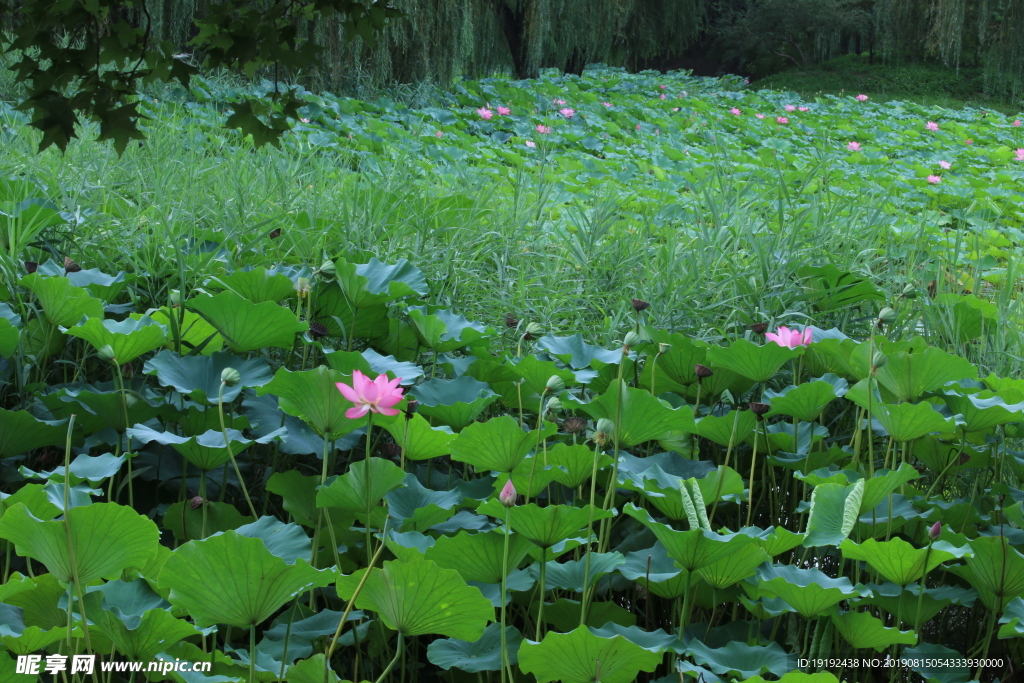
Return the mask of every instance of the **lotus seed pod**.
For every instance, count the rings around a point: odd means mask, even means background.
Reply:
[[[202,506],[204,502],[202,497],[197,495],[191,499],[190,504],[190,509],[195,510]]]
[[[917,294],[916,288],[911,284],[907,284],[904,288],[902,292],[902,297],[909,299],[916,298]]]
[[[529,340],[535,339],[543,334],[543,327],[538,323],[532,322],[527,324],[525,328],[524,339]]]
[[[889,307],[885,307],[879,312],[878,319],[879,323],[887,324],[891,323],[896,319],[897,315],[895,310]]]
[[[546,412],[554,412],[562,410],[563,406],[561,400],[557,397],[552,397],[547,401],[546,408]]]
[[[711,377],[714,373],[711,369],[701,364],[695,364],[694,368],[694,372],[697,377],[701,380]]]
[[[109,345],[105,345],[98,350],[97,354],[100,359],[107,362],[115,361],[115,353],[113,347]]]
[[[222,382],[227,386],[231,387],[239,383],[241,379],[240,371],[232,367],[227,367],[222,370],[221,377]]]
[[[630,348],[639,344],[642,342],[641,336],[634,331],[629,331],[626,335],[623,341],[623,347]]]
[[[69,257],[65,257],[64,261],[65,273],[80,272],[82,269],[82,267]]]
[[[520,321],[511,313],[506,313],[504,317],[504,323],[508,328],[513,329],[517,327]]]
[[[176,306],[181,304],[181,294],[180,290],[172,289],[169,293],[169,300],[171,304]]]
[[[671,344],[665,343],[658,343],[658,354],[661,355],[666,353],[672,348]]]
[[[885,354],[878,350],[875,350],[872,355],[871,364],[873,369],[876,370],[885,366],[888,362],[888,358]]]
[[[38,262],[27,261],[23,263],[28,274],[35,273],[38,268]]]
[[[333,277],[336,273],[336,266],[334,262],[330,260],[326,260],[319,268],[319,272],[323,275],[328,278]]]
[[[569,434],[579,433],[585,430],[586,426],[586,419],[576,416],[572,416],[565,419],[561,424],[562,430]]]
[[[750,410],[761,419],[763,415],[769,412],[771,408],[769,404],[760,402],[750,402],[749,405]]]
[[[328,335],[329,331],[325,326],[317,322],[311,322],[309,325],[310,336],[314,339],[319,339]]]
[[[565,390],[565,384],[563,379],[557,375],[551,375],[546,383],[546,390],[552,393],[557,394]]]
[[[640,312],[645,310],[650,307],[650,303],[641,299],[632,299],[631,302],[632,306],[636,312]]]
[[[768,324],[764,322],[758,322],[750,325],[749,329],[756,334],[764,334],[768,328]]]

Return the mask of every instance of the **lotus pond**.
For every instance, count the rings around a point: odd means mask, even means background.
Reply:
[[[1022,240],[1024,140],[1018,121],[990,111],[938,109],[852,96],[802,102],[790,94],[748,90],[741,81],[594,69],[585,76],[463,83],[427,102],[407,93],[369,102],[309,93],[302,119],[275,150],[221,129],[233,91],[201,81],[190,92],[166,91],[147,104],[150,138],[121,157],[93,141],[40,155],[20,114],[5,108],[0,213],[0,680],[172,680],[180,683],[390,681],[602,681],[989,681],[1010,676],[1024,637],[1024,388],[1016,244]],[[98,655],[98,661],[210,662],[209,672],[23,674],[15,662],[22,656]],[[834,664],[888,657],[905,660],[889,668]]]

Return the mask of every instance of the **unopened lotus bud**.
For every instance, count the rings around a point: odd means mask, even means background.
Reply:
[[[671,348],[671,344],[665,343],[658,343],[658,355],[662,355],[668,352]]]
[[[524,339],[531,340],[538,338],[543,332],[543,328],[539,323],[531,322],[526,325],[524,333]]]
[[[169,301],[171,305],[176,306],[181,304],[181,294],[180,290],[172,289],[169,293]]]
[[[190,509],[195,510],[202,506],[204,502],[202,497],[197,495],[191,499],[190,504]]]
[[[565,390],[565,382],[559,375],[551,375],[546,383],[546,390],[554,394],[557,394]]]
[[[504,317],[504,323],[508,328],[513,329],[517,327],[520,321],[515,316],[510,313],[506,313]]]
[[[569,434],[579,433],[585,430],[586,426],[586,419],[576,416],[572,416],[565,419],[561,424],[562,430]]]
[[[756,334],[765,334],[768,328],[768,323],[764,322],[758,322],[750,325],[749,329]]]
[[[625,336],[623,343],[624,349],[628,350],[630,348],[640,344],[642,340],[639,334],[634,331],[629,331]]]
[[[517,495],[517,493],[510,476],[509,480],[506,483],[499,494],[499,499],[503,506],[507,507],[511,507],[515,506]]]
[[[709,378],[714,374],[711,369],[701,364],[695,364],[694,368],[694,372],[698,379],[701,380]]]
[[[902,292],[902,298],[912,299],[917,297],[917,289],[911,284],[907,284],[904,288]]]
[[[930,527],[928,533],[929,539],[933,542],[937,540],[941,532],[941,523],[937,521],[935,524]]]
[[[111,362],[115,360],[115,352],[113,348],[109,345],[105,345],[98,350],[97,354],[100,359],[107,362]]]
[[[333,277],[336,273],[336,266],[334,262],[330,260],[325,260],[319,269],[320,274],[321,274],[328,278]]]
[[[770,411],[771,407],[769,404],[758,402],[750,402],[749,405],[750,410],[757,416],[758,420],[763,420],[763,416]]]
[[[635,298],[631,300],[632,306],[636,312],[640,312],[645,310],[650,307],[650,303],[641,299],[635,299]]]
[[[241,379],[240,371],[232,367],[227,367],[222,370],[221,377],[222,383],[229,387],[233,386],[239,383]]]
[[[895,310],[889,307],[885,307],[879,312],[878,319],[879,326],[892,323],[896,319],[897,315]]]
[[[547,401],[546,408],[546,412],[556,412],[562,410],[563,405],[560,399],[556,396],[551,398]]]
[[[885,366],[888,362],[888,358],[885,354],[878,350],[875,350],[872,356],[871,360],[872,372]]]
[[[310,336],[314,339],[319,339],[328,335],[329,331],[325,326],[317,322],[311,322],[309,325]]]
[[[64,263],[65,273],[78,272],[82,270],[81,266],[69,257],[64,257]]]
[[[26,270],[28,274],[35,273],[38,268],[38,262],[26,261],[24,264]]]

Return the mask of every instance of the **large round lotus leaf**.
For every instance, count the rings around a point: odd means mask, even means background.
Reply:
[[[469,376],[464,375],[453,380],[432,379],[415,387],[415,395],[420,404],[419,410],[425,417],[430,418],[434,424],[439,423],[450,426],[454,431],[461,431],[475,420],[487,406],[497,400],[498,396],[488,385]]]
[[[189,300],[186,305],[199,313],[215,327],[226,340],[230,349],[238,354],[270,347],[290,349],[293,345],[296,334],[307,329],[307,323],[297,321],[292,311],[273,302],[253,303],[231,292],[223,292],[215,296],[205,296]]]
[[[278,397],[281,410],[290,415],[300,418],[316,430],[321,436],[329,435],[335,438],[345,435],[366,424],[365,418],[351,419],[344,414],[354,405],[342,396],[336,385],[340,382],[351,385],[352,379],[323,365],[311,370],[292,372],[283,367],[278,370],[271,382],[260,387],[257,391],[258,395],[272,394]]]
[[[536,675],[538,683],[557,681],[565,683],[591,683],[596,680],[605,683],[633,683],[639,671],[652,672],[662,660],[662,653],[645,649],[621,636],[608,638],[595,635],[585,626],[581,626],[569,633],[549,632],[540,643],[525,639],[519,651],[519,665],[521,670]]]
[[[700,436],[726,447],[731,443],[735,445],[741,443],[746,440],[753,430],[756,424],[756,415],[750,411],[733,410],[725,415],[719,416],[709,415],[702,418],[696,423],[696,433]]]
[[[126,431],[127,436],[145,443],[155,442],[172,447],[191,463],[202,470],[209,471],[228,463],[232,454],[237,456],[255,441],[245,439],[239,431],[232,429],[227,430],[231,445],[231,453],[227,448],[223,432],[219,430],[210,430],[201,435],[189,437],[179,436],[170,432],[158,432],[144,424],[137,424]],[[266,443],[273,439],[264,437],[260,442]]]
[[[143,316],[137,319],[129,319],[122,321],[97,318],[90,318],[80,325],[68,328],[66,334],[83,339],[91,344],[98,350],[108,345],[113,351],[113,356],[117,363],[125,364],[148,352],[163,346],[166,340],[166,328],[147,316]]]
[[[193,510],[190,499],[171,504],[165,511],[162,523],[162,527],[173,534],[178,541],[197,540],[203,538],[204,514],[202,506]],[[233,504],[211,501],[204,502],[205,512],[205,536],[207,537],[219,532],[231,530],[255,521],[252,517],[241,514]]]
[[[684,532],[675,530],[653,519],[647,511],[628,502],[624,509],[624,513],[636,519],[652,531],[678,566],[689,571],[693,571],[709,565],[719,559],[745,545],[752,543],[752,538],[742,534],[730,534],[722,535],[700,529],[694,529]]]
[[[762,529],[758,527],[744,527],[740,532],[751,536],[756,541],[754,542],[773,558],[800,545],[803,541],[805,535],[792,532],[782,527],[772,527]]]
[[[1008,602],[1005,607],[1002,615],[998,621],[1001,625],[998,634],[999,639],[1024,636],[1024,599],[1017,597]]]
[[[70,527],[69,533],[64,521],[42,521],[32,516],[25,505],[19,503],[7,511],[0,519],[0,537],[14,542],[17,554],[39,560],[62,582],[69,583],[77,579],[84,586],[100,578],[115,575],[129,568],[143,566],[156,551],[159,538],[159,530],[153,522],[130,508],[113,503],[98,503],[72,508],[66,514]],[[69,541],[74,550],[76,573],[72,572]]]
[[[230,275],[211,278],[207,283],[208,288],[219,289],[229,291],[254,303],[273,302],[278,302],[296,294],[296,284],[285,274],[278,272],[272,272],[263,267],[258,267],[250,270],[238,270]]]
[[[496,499],[491,499],[477,507],[477,513],[490,516],[508,522],[514,532],[520,534],[542,548],[548,548],[566,539],[583,529],[588,524],[593,506],[576,507],[565,505],[554,505],[540,507],[533,503],[507,508]],[[596,521],[614,515],[611,511],[594,508],[592,518]]]
[[[594,449],[582,444],[575,445],[559,444],[549,450],[547,454],[548,463],[558,468],[554,480],[570,488],[577,488],[589,480],[593,472],[594,462],[596,457],[598,472],[613,462],[610,456],[600,452],[595,454]]]
[[[832,614],[832,620],[836,628],[851,646],[858,649],[873,649],[879,652],[895,644],[916,645],[918,636],[912,631],[901,631],[894,627],[885,627],[883,622],[879,619],[866,612],[851,612]]]
[[[785,415],[807,422],[817,420],[821,413],[835,398],[843,396],[848,389],[848,382],[832,373],[795,386],[791,385],[780,392],[764,391],[763,400],[771,405],[770,415]]]
[[[757,568],[771,559],[765,551],[752,544],[741,547],[710,564],[698,569],[695,573],[715,589],[722,589],[732,585],[741,580],[756,574]]]
[[[834,674],[826,672],[820,672],[810,673],[799,671],[790,671],[773,682],[776,683],[839,683],[839,679]],[[745,683],[769,683],[762,676],[754,676],[746,680]]]
[[[386,264],[374,257],[366,264],[353,264],[342,258],[336,259],[336,279],[341,289],[352,306],[358,309],[379,305],[400,298],[427,294],[429,288],[423,273],[405,259],[400,259],[394,264]]]
[[[803,542],[805,547],[816,547],[828,545],[837,545],[847,538],[855,525],[860,511],[864,488],[864,479],[849,485],[827,483],[815,486],[811,497],[806,534]]]
[[[481,637],[488,622],[494,619],[494,608],[476,587],[469,586],[455,570],[442,569],[436,563],[414,556],[406,562],[394,561],[385,562],[382,569],[374,568],[356,600],[357,608],[377,612],[387,626],[407,636],[436,634],[467,641],[476,641]],[[350,599],[365,569],[338,580],[337,593],[346,600]]]
[[[934,617],[945,607],[956,601],[973,601],[972,596],[976,598],[976,592],[956,586],[945,586],[926,590],[922,596],[919,584],[912,584],[905,587],[889,582],[880,585],[868,584],[867,588],[872,592],[871,596],[849,601],[851,608],[866,605],[875,605],[880,607],[893,617],[900,619],[901,625],[924,624]]]
[[[570,398],[562,399],[565,406],[577,408],[595,420],[606,418],[617,424],[616,431],[620,447],[627,448],[649,441],[669,438],[680,432],[692,433],[696,431],[692,408],[685,406],[673,409],[646,391],[630,387],[616,379],[601,396],[586,404]]]
[[[611,601],[596,601],[588,604],[585,625],[594,628],[603,627],[611,623],[626,627],[635,625],[637,620],[636,614]],[[544,621],[554,627],[557,631],[568,632],[579,626],[582,606],[582,602],[575,600],[559,599],[553,603],[545,603]],[[537,602],[531,602],[530,607],[531,616],[535,621],[537,617],[538,606]]]
[[[143,581],[128,582],[114,581],[102,586],[103,594],[102,609],[90,611],[89,618],[97,623],[101,630],[125,657],[138,661],[150,661],[177,641],[200,633],[193,625],[184,620],[175,618],[169,610],[170,606]]]
[[[0,458],[5,458],[21,454],[41,447],[63,445],[66,440],[68,430],[65,421],[56,422],[39,420],[26,411],[10,411],[0,409]]]
[[[499,671],[501,667],[501,627],[499,623],[492,623],[486,627],[483,635],[474,642],[455,639],[439,639],[432,642],[427,649],[427,657],[430,662],[446,670],[454,667],[470,673],[485,671]],[[505,630],[509,664],[515,665],[518,661],[518,651],[523,638],[519,631],[513,626],[507,626]]]
[[[425,557],[444,568],[454,569],[460,573],[465,580],[488,584],[499,583],[502,577],[502,560],[504,556],[505,535],[497,531],[478,533],[462,531],[453,536],[441,536],[426,552]],[[509,549],[507,569],[505,573],[509,573],[519,565],[526,556],[531,547],[530,541],[520,534],[513,534],[509,539]]]
[[[947,383],[964,379],[973,379],[978,377],[977,367],[967,360],[934,347],[928,347],[921,351],[912,353],[905,351],[894,353],[886,353],[887,361],[883,366],[879,367],[875,375],[880,385],[892,393],[896,401],[902,402],[918,401],[925,393],[933,391]]]
[[[294,523],[284,523],[272,516],[263,516],[254,522],[238,527],[235,531],[242,536],[261,539],[269,551],[289,564],[293,564],[300,558],[309,562],[312,555],[311,541],[302,527]]]
[[[539,435],[537,431],[524,431],[515,419],[508,415],[474,423],[465,428],[450,444],[452,459],[473,465],[479,471],[512,472],[540,440],[550,435],[548,429]]]
[[[844,557],[854,560],[865,561],[887,580],[904,587],[912,582],[921,580],[925,574],[945,561],[962,557],[971,552],[969,547],[958,548],[945,541],[939,541],[932,544],[930,548],[916,548],[906,541],[897,536],[887,541],[880,541],[869,538],[859,545],[847,538],[839,547]]]
[[[622,358],[622,353],[618,350],[610,350],[585,343],[582,333],[577,333],[570,337],[558,337],[550,334],[542,337],[536,342],[536,348],[547,351],[552,355],[576,370],[588,367],[595,359],[607,364],[618,364]]]
[[[170,337],[174,337],[173,330],[177,329],[177,336],[180,340],[181,352],[209,355],[222,350],[224,343],[224,339],[213,326],[197,313],[187,310],[176,309],[172,312],[170,308],[164,307],[150,312],[150,316],[157,322],[168,328]],[[175,345],[172,338],[166,345],[168,350],[176,350]]]
[[[579,593],[583,592],[584,584],[586,575],[586,587],[591,587],[603,576],[614,571],[625,562],[624,556],[617,552],[603,553],[588,552],[578,560],[571,560],[561,563],[552,560],[546,563],[545,589],[549,590],[555,588],[567,590]],[[539,581],[540,566],[538,562],[528,568],[530,575]],[[586,557],[590,555],[589,576],[587,574],[588,569]]]
[[[320,653],[299,662],[287,668],[287,683],[341,683],[340,677],[327,665],[325,655]],[[325,682],[325,671],[328,677]]]
[[[21,283],[29,289],[38,299],[49,322],[54,325],[68,327],[75,325],[85,316],[102,320],[104,316],[103,301],[94,297],[85,289],[73,286],[66,277],[44,277],[38,273],[32,273],[22,278]]]
[[[408,309],[409,318],[415,327],[423,344],[435,352],[446,353],[471,345],[477,345],[487,338],[495,334],[494,330],[479,323],[470,321],[464,316],[449,310],[437,310],[428,315],[426,306],[413,306]]]
[[[1013,548],[1006,536],[986,536],[970,540],[970,546],[973,556],[967,555],[966,565],[950,566],[947,570],[966,580],[970,586],[978,590],[979,596],[987,609],[1001,611],[1011,599],[1024,596],[1024,555]]]
[[[655,391],[659,394],[666,392],[685,393],[687,387],[696,383],[697,379],[694,368],[695,364],[703,364],[710,344],[699,340],[693,340],[680,333],[671,334],[662,330],[647,330],[654,344],[667,342],[670,346],[666,352],[658,356],[658,363],[645,363],[640,379],[640,385],[650,391],[652,377]],[[706,390],[703,395],[708,397]]]
[[[318,507],[330,507],[352,512],[366,512],[368,498],[371,505],[376,507],[387,493],[403,485],[405,475],[397,465],[381,458],[370,458],[368,461],[364,459],[351,464],[347,473],[336,478],[328,485],[319,489],[317,493],[316,503]]]
[[[990,391],[984,391],[977,394],[962,394],[958,392],[946,391],[943,395],[944,400],[954,414],[961,415],[965,423],[965,428],[967,432],[984,431],[996,425],[1024,421],[1024,402],[1008,405],[1003,398]]]
[[[723,368],[737,373],[744,377],[757,382],[765,382],[772,378],[784,364],[802,353],[803,347],[798,350],[784,347],[772,342],[759,346],[744,339],[737,339],[729,347],[713,346],[707,351],[707,364],[714,369]]]
[[[695,638],[690,641],[685,650],[697,663],[705,665],[718,674],[728,674],[743,680],[765,673],[781,675],[796,668],[796,655],[786,653],[778,643],[773,642],[766,646],[751,645],[741,642],[731,642],[722,647],[716,648],[709,647],[699,640]]]
[[[209,356],[182,356],[165,349],[145,363],[144,370],[146,374],[156,374],[161,385],[167,386],[203,404],[217,405],[223,370],[230,368],[237,370],[241,378],[237,384],[223,387],[223,398],[226,403],[234,401],[244,388],[264,386],[274,378],[267,361],[262,358],[244,359],[227,352],[214,353]]]
[[[457,437],[450,426],[433,427],[421,414],[417,413],[408,418],[404,415],[390,416],[379,415],[374,417],[374,424],[379,425],[391,434],[395,441],[402,449],[402,453],[407,460],[425,460],[450,454],[452,441]]]
[[[160,589],[168,591],[171,604],[186,610],[199,627],[223,624],[246,628],[260,624],[293,597],[310,588],[327,586],[336,579],[336,569],[316,570],[300,558],[290,565],[269,551],[262,539],[245,537],[231,530],[200,541],[191,541],[176,549],[167,560],[160,574]]]
[[[800,568],[794,565],[763,566],[759,571],[757,590],[761,595],[780,598],[790,605],[804,618],[811,619],[825,613],[843,600],[864,595],[866,590],[853,586],[846,577],[832,579],[819,570],[811,568]]]

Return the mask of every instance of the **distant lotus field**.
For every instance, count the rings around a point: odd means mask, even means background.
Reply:
[[[1024,658],[1024,348],[1018,267],[1024,217],[1024,135],[1020,120],[991,111],[936,109],[855,92],[805,101],[792,94],[753,90],[741,80],[592,68],[584,75],[455,83],[447,93],[396,89],[371,101],[309,93],[299,121],[265,120],[268,126],[292,126],[277,149],[223,127],[238,87],[208,79],[146,99],[147,137],[120,156],[87,134],[64,155],[34,152],[38,139],[17,111],[3,109],[0,190],[0,681],[334,682],[660,683],[1010,680]],[[112,670],[118,662],[168,663],[159,671]]]

